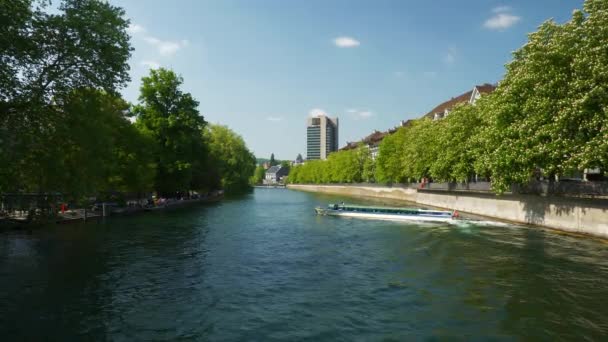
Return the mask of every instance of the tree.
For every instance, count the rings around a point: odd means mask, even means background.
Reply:
[[[291,166],[290,162],[288,161],[281,161],[280,164],[281,168],[284,168],[287,172],[288,173],[290,172]]]
[[[49,14],[45,9],[45,1],[16,0],[0,2],[0,123],[0,191],[31,189],[35,191],[60,190],[43,188],[52,183],[57,184],[59,179],[51,180],[49,176],[63,174],[69,170],[52,168],[62,166],[49,158],[50,139],[58,128],[56,118],[62,115],[65,100],[71,99],[73,92],[80,89],[102,89],[109,94],[113,94],[129,80],[127,63],[131,49],[126,31],[128,22],[124,17],[124,11],[105,2],[94,0],[65,0],[60,3],[59,14]],[[47,170],[50,174],[41,179],[39,170]],[[44,160],[51,162],[45,165]]]
[[[287,178],[287,182],[293,184],[304,183],[301,176],[302,165],[298,165],[293,168],[290,171],[289,177]]]
[[[116,155],[116,150],[122,147],[119,143],[130,137],[123,137],[122,134],[127,134],[131,124],[124,115],[128,113],[129,105],[122,98],[92,89],[82,89],[74,92],[62,100],[64,107],[54,124],[55,129],[52,134],[45,138],[49,143],[44,154],[40,156],[44,166],[39,170],[39,179],[43,180],[45,189],[59,189],[63,192],[77,199],[83,196],[94,194],[99,191],[110,190],[110,179],[117,174]],[[136,135],[133,140],[138,141]]]
[[[256,159],[252,152],[248,149],[243,139],[227,127],[220,125],[209,125],[204,131],[204,140],[208,143],[209,149],[209,164],[210,168],[217,169],[216,173],[221,176],[221,185],[227,192],[238,192],[249,188],[249,180],[256,167]]]
[[[452,181],[465,182],[467,181],[475,174],[474,165],[476,158],[474,151],[476,147],[474,137],[476,137],[483,126],[479,123],[483,122],[480,114],[484,109],[484,102],[488,99],[484,97],[477,102],[475,106],[467,104],[457,106],[451,111],[447,117],[435,123],[437,136],[435,142],[437,152],[429,170],[430,175],[434,180],[439,181],[454,182]]]
[[[114,129],[117,135],[115,139],[111,164],[111,170],[108,177],[107,190],[135,194],[139,197],[144,194],[154,190],[154,182],[156,174],[155,155],[155,143],[152,137],[141,132],[135,125],[128,122],[122,122]]]
[[[357,150],[358,154],[357,159],[358,157],[359,166],[361,170],[361,181],[366,182],[375,182],[375,176],[376,164],[372,156],[370,148],[366,146],[359,146]]]
[[[379,152],[376,161],[376,181],[383,183],[398,183],[402,181],[402,178],[400,170],[401,166],[401,158],[403,146],[407,129],[406,127],[401,127],[394,133],[385,137],[379,145]]]
[[[293,167],[290,171],[288,181],[291,183],[357,183],[367,179],[363,178],[366,166],[371,158],[368,147],[361,146],[354,150],[339,151],[330,154],[327,160],[313,160],[309,161],[305,164]]]
[[[180,90],[183,79],[170,70],[162,68],[150,71],[150,75],[142,78],[142,85],[140,89],[140,104],[134,107],[134,111],[137,116],[137,126],[143,134],[152,138],[155,143],[155,162],[156,166],[155,189],[163,195],[170,196],[176,192],[202,188],[204,184],[193,184],[194,176],[205,167],[206,151],[203,140],[201,136],[206,123],[203,117],[197,109],[199,103],[189,93],[185,93]]]
[[[272,153],[270,159],[269,163],[271,167],[272,166],[278,165],[278,162],[275,160],[274,153]]]
[[[527,183],[538,169],[550,176],[596,167],[608,168],[608,90],[606,86],[608,70],[608,57],[604,50],[608,35],[608,2],[599,0],[587,0],[584,4],[584,11],[575,11],[570,21],[562,25],[549,21],[542,24],[537,32],[530,34],[527,44],[515,52],[513,61],[508,64],[506,74],[484,111],[489,123],[480,133],[477,170],[491,174],[494,190],[501,192],[507,190],[512,183]]]
[[[258,165],[255,169],[254,173],[251,178],[249,183],[253,185],[262,184],[265,177],[265,173],[266,171],[262,165]]]

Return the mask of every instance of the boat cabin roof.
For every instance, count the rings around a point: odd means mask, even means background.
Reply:
[[[364,211],[371,212],[369,211],[392,212],[401,212],[403,213],[408,212],[412,213],[414,212],[419,213],[421,212],[439,214],[450,214],[451,216],[452,211],[432,210],[428,210],[416,208],[403,208],[395,207],[373,206],[354,205],[348,204],[339,204],[329,204],[328,207],[330,209],[338,208],[344,210]]]

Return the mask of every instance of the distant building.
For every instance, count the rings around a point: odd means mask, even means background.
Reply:
[[[372,159],[376,159],[378,155],[380,142],[382,141],[384,137],[392,133],[391,131],[383,132],[378,131],[374,129],[374,132],[361,140],[357,142],[350,142],[344,147],[340,150],[348,150],[357,148],[361,143],[366,147],[370,149]]]
[[[330,153],[338,150],[338,118],[330,118],[322,114],[321,116],[309,118],[307,122],[307,160],[321,159],[325,160]]]
[[[295,160],[293,161],[292,165],[296,166],[299,165],[304,164],[304,161],[301,155],[302,154],[298,154]]]
[[[283,178],[289,173],[288,169],[279,165],[276,165],[271,167],[266,171],[265,176],[263,183],[268,185],[277,184],[283,181]]]
[[[449,113],[456,105],[464,103],[474,104],[483,94],[487,94],[492,92],[496,89],[495,85],[490,84],[486,84],[480,85],[475,86],[472,90],[451,99],[442,103],[423,116],[434,120],[438,120],[448,116]]]

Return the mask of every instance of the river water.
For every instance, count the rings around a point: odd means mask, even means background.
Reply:
[[[78,340],[315,340],[599,340],[608,335],[608,245],[604,242],[535,228],[485,224],[481,225],[410,224],[316,216],[312,207],[342,198],[278,189],[257,189],[251,194],[207,206],[108,219],[104,222],[73,225],[55,225],[29,232],[13,231],[0,232],[0,337],[3,341]]]

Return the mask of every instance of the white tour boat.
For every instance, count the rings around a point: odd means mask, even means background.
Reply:
[[[458,218],[458,212],[454,211],[429,210],[413,208],[380,207],[370,206],[364,206],[344,204],[330,204],[325,208],[320,207],[314,208],[318,215],[323,215],[338,216],[360,218],[385,220],[406,221],[448,222]]]

